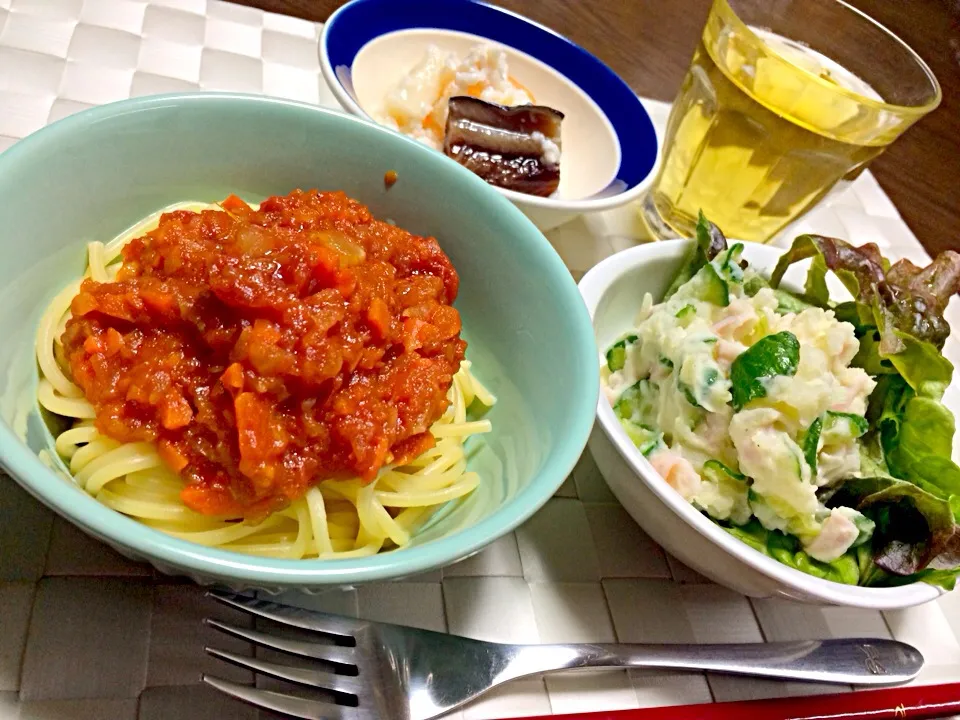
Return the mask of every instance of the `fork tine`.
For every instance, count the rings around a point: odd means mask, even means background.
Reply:
[[[207,591],[208,596],[236,609],[283,624],[329,635],[353,638],[355,633],[362,629],[363,623],[354,619],[321,612],[303,609],[216,590]]]
[[[203,682],[228,695],[251,705],[305,720],[365,720],[369,715],[362,715],[358,708],[337,705],[256,688],[203,674],[202,678]]]
[[[282,638],[252,630],[242,628],[210,618],[205,618],[204,623],[208,626],[238,638],[255,644],[291,654],[337,664],[352,666],[356,666],[356,655],[355,648]]]
[[[240,667],[264,674],[279,679],[307,686],[356,696],[360,690],[362,685],[356,676],[343,675],[316,670],[276,664],[252,657],[240,655],[210,647],[204,647],[205,651],[214,657],[224,660]]]

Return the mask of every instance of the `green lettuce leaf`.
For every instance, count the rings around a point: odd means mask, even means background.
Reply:
[[[775,310],[777,314],[784,315],[790,313],[799,313],[816,305],[808,302],[781,288],[772,289],[765,278],[752,270],[748,268],[744,271],[743,292],[749,297],[753,297],[762,289],[771,289],[776,297],[778,304]]]
[[[696,236],[697,242],[686,259],[680,271],[674,279],[664,296],[663,300],[665,301],[674,295],[680,287],[693,278],[701,268],[727,249],[727,241],[720,229],[714,224],[708,221],[701,210],[699,214],[696,230]]]
[[[880,442],[880,438],[879,434],[875,433],[861,441],[860,447],[860,471],[861,475],[869,477],[893,477],[888,468]]]
[[[825,276],[827,268],[834,272],[855,299],[864,301],[864,294],[884,280],[883,260],[878,248],[873,242],[856,248],[841,240],[817,235],[801,235],[795,239],[790,249],[781,256],[772,274],[770,282],[773,287],[778,287],[788,267],[793,264],[809,258],[814,258],[811,269],[814,275],[813,281],[808,275],[807,288],[819,293],[825,291]]]
[[[792,376],[796,374],[799,361],[800,345],[795,335],[787,331],[782,331],[762,338],[736,358],[732,364],[730,372],[732,404],[737,412],[753,399],[766,396],[765,381],[775,376],[781,375]]]
[[[808,429],[804,432],[800,440],[800,446],[807,463],[810,468],[812,476],[816,477],[817,467],[817,457],[820,437],[823,426],[823,418],[822,416],[815,419]]]
[[[880,333],[873,326],[865,328],[858,328],[856,333],[859,341],[859,350],[851,362],[852,366],[861,368],[874,377],[882,375],[897,374],[898,372],[889,358],[880,355]],[[837,317],[841,319],[838,312]]]
[[[939,400],[918,395],[901,377],[892,377],[885,385],[883,409],[876,423],[886,464],[892,476],[915,483],[926,491],[946,500],[955,495],[960,497],[960,468],[951,460],[955,423],[953,415]]]
[[[904,348],[896,354],[884,355],[880,349],[881,342],[878,331],[870,326],[859,338],[860,347],[851,364],[856,367],[860,367],[873,376],[898,375],[919,395],[936,399],[940,399],[952,379],[953,365],[930,343],[918,340],[900,331],[894,332]]]
[[[773,290],[778,303],[775,311],[780,315],[791,313],[797,314],[807,309],[816,306],[784,290],[778,288]]]
[[[872,311],[869,307],[855,301],[847,301],[835,305],[833,309],[837,320],[850,323],[854,326],[857,336],[861,337],[867,330],[872,332],[876,330],[874,317]]]
[[[936,560],[949,564],[957,550],[957,529],[951,501],[937,496],[911,482],[885,477],[867,477],[849,479],[829,498],[828,507],[852,507],[868,516],[876,525],[873,537],[873,562],[884,571],[896,575],[910,575],[926,568]]]
[[[828,411],[823,415],[817,418],[811,424],[799,437],[799,444],[814,477],[817,471],[817,460],[821,436],[824,436],[824,443],[836,442],[859,438],[869,430],[869,425],[865,417],[851,413]]]
[[[796,537],[777,531],[769,531],[761,525],[758,520],[754,519],[742,526],[721,525],[727,532],[762,553],[788,566],[812,576],[850,585],[857,585],[860,578],[860,571],[856,551],[850,551],[831,563],[823,563],[812,558],[804,550]]]
[[[927,569],[905,576],[884,574],[876,579],[871,586],[884,587],[894,587],[912,584],[918,582],[923,582],[940,587],[947,591],[954,591],[960,572],[960,568],[946,570],[940,569]]]
[[[820,307],[825,308],[829,306],[830,302],[829,291],[826,282],[827,267],[822,254],[817,254],[813,259],[807,277],[805,284],[804,293],[805,297]]]
[[[872,315],[881,336],[880,351],[885,356],[903,351],[902,339],[894,332],[898,330],[917,340],[931,343],[939,351],[950,332],[943,313],[951,296],[960,290],[960,254],[950,251],[942,252],[927,268],[919,268],[904,259],[890,267],[874,242],[855,247],[841,240],[817,235],[801,235],[780,259],[771,277],[771,286],[778,287],[787,268],[794,263],[813,257],[805,291],[822,299],[826,290],[824,274],[830,270],[841,280],[859,306],[857,312],[863,322]]]
[[[886,357],[895,369],[918,395],[939,400],[952,380],[953,364],[932,344],[915,338],[901,331],[894,332],[903,344],[903,349],[899,352]]]
[[[852,364],[862,368],[878,380],[869,400],[867,416],[871,430],[862,440],[861,472],[874,477],[849,480],[838,489],[825,490],[820,497],[834,506],[846,505],[870,512],[879,527],[873,545],[876,573],[908,576],[927,568],[949,571],[960,563],[957,526],[960,516],[960,468],[951,459],[955,423],[952,413],[939,402],[952,378],[953,366],[940,352],[949,330],[942,314],[950,298],[960,287],[960,254],[944,253],[924,269],[902,260],[890,267],[874,244],[855,247],[836,239],[810,235],[800,236],[778,262],[770,281],[776,288],[790,264],[812,258],[804,294],[821,302],[826,298],[825,274],[832,270],[855,299],[835,307],[836,318],[853,324],[861,346]],[[871,479],[889,485],[866,493],[863,485]],[[808,432],[807,455],[813,441]]]

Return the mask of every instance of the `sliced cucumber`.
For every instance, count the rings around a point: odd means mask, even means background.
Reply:
[[[746,483],[748,479],[746,475],[733,470],[719,461],[711,458],[704,463],[702,475],[718,481],[728,479],[734,481]]]
[[[876,527],[875,522],[858,511],[851,511],[856,514],[851,517],[852,521],[857,528],[859,533],[857,538],[850,547],[858,547],[867,543],[871,540]]]
[[[703,404],[710,392],[710,390],[719,378],[719,371],[713,367],[706,367],[703,370],[698,387],[695,392],[698,406],[706,409]]]
[[[714,264],[719,264],[719,275],[724,279],[730,282],[739,283],[743,283],[744,272],[739,263],[744,247],[743,243],[736,243],[725,253],[719,256],[715,259]]]
[[[645,457],[655,450],[663,446],[662,437],[662,432],[657,431],[648,426],[633,422],[630,420],[621,418],[620,423],[633,443]]]
[[[678,381],[678,388],[681,392],[689,404],[697,408],[703,409],[699,403],[691,387],[682,381]]]
[[[801,481],[803,476],[803,468],[805,461],[802,450],[789,439],[785,439],[784,443],[787,451],[793,461],[793,471],[798,481]],[[811,482],[815,479],[811,473]]]
[[[652,399],[653,387],[648,379],[642,379],[625,390],[618,399],[614,406],[614,412],[621,420],[629,420],[639,424],[643,418],[652,412]]]
[[[798,314],[805,310],[815,306],[800,299],[787,291],[778,288],[773,291],[778,303],[776,310],[776,314],[783,315],[790,313]]]
[[[691,304],[685,305],[676,312],[675,316],[680,322],[681,327],[686,327],[696,316],[696,310],[695,306]]]
[[[869,427],[868,422],[864,416],[843,412],[827,411],[825,415],[823,431],[825,435],[833,436],[837,434],[842,434],[843,436],[855,439],[860,437],[868,431]]]
[[[612,373],[621,370],[625,366],[627,346],[633,344],[637,339],[637,335],[629,335],[611,346],[606,355],[607,366]]]
[[[735,525],[744,525],[752,518],[752,512],[748,499],[750,481],[746,476],[733,470],[717,460],[711,459],[704,463],[700,474],[704,480],[714,484],[716,488],[717,500],[713,503],[715,507],[703,508],[709,513],[713,509],[715,514],[722,509],[724,520],[728,520]]]
[[[729,303],[729,288],[727,283],[718,273],[713,264],[707,264],[699,270],[692,280],[687,283],[682,289],[684,296],[707,302],[717,306],[726,307]]]
[[[711,365],[701,366],[699,377],[691,377],[698,368],[685,364],[681,372],[682,380],[678,378],[677,386],[688,402],[695,407],[705,409],[704,403],[710,392],[711,387],[719,380],[720,376],[718,369]],[[684,373],[683,369],[690,368],[691,372]]]
[[[704,371],[702,381],[703,388],[706,392],[714,385],[719,378],[719,371],[713,367],[707,367]]]

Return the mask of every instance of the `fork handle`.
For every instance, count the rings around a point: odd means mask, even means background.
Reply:
[[[520,671],[515,677],[572,668],[608,667],[679,669],[831,683],[863,685],[891,685],[909,681],[918,674],[924,663],[922,654],[910,645],[890,639],[830,639],[817,641],[735,644],[590,644],[515,646],[519,652],[510,668]]]

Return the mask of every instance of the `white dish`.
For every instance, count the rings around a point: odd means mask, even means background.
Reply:
[[[626,435],[606,398],[601,395],[589,446],[609,487],[634,520],[661,546],[690,567],[714,581],[746,595],[756,597],[778,596],[800,601],[876,609],[894,609],[916,605],[936,599],[946,591],[922,582],[892,589],[850,586],[816,578],[777,562],[736,539],[688,503],[662,479]],[[608,347],[633,323],[645,292],[650,292],[656,299],[662,296],[682,263],[692,240],[676,240],[637,246],[611,256],[590,270],[578,285],[590,313],[598,346]],[[743,257],[759,271],[769,274],[783,250],[746,242]],[[786,287],[797,290],[803,286],[795,280],[803,275],[797,270],[786,275]]]
[[[620,162],[620,146],[612,125],[600,108],[579,88],[555,70],[525,53],[506,46],[496,45],[507,55],[510,75],[524,87],[531,89],[536,103],[557,109],[565,114],[562,126],[562,152],[560,185],[553,200],[583,200],[603,192],[615,182]],[[446,52],[453,52],[463,59],[475,46],[491,44],[485,38],[466,33],[428,29],[414,29],[398,31],[379,37],[365,45],[357,55],[352,68],[353,85],[359,106],[368,117],[381,117],[385,97],[422,58],[427,47],[433,45]],[[514,191],[502,190],[514,203],[519,204],[531,197]]]
[[[324,26],[319,49],[323,74],[341,105],[352,114],[374,120],[380,115],[386,95],[423,58],[430,44],[463,57],[476,45],[495,45],[507,54],[510,75],[533,94],[535,102],[564,112],[560,186],[553,196],[545,198],[497,188],[545,232],[583,214],[609,210],[637,200],[648,188],[657,154],[657,141],[652,124],[638,98],[613,72],[593,56],[548,29],[500,8],[469,0],[454,0],[441,4],[410,0],[395,4],[380,0],[354,0],[337,11]],[[427,26],[418,23],[420,11],[431,17]],[[377,12],[376,28],[362,20]]]

